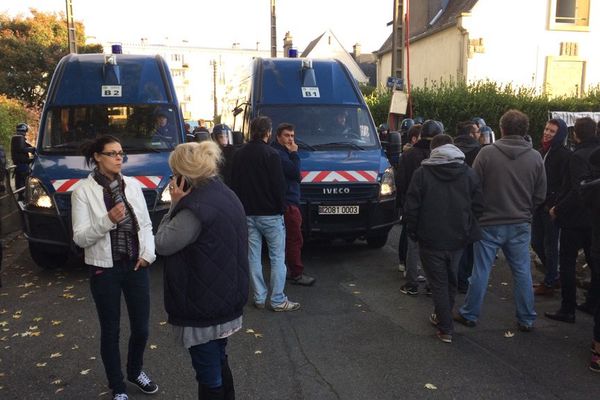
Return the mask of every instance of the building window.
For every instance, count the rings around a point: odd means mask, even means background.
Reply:
[[[549,29],[554,30],[566,30],[589,31],[589,12],[591,0],[550,0]]]

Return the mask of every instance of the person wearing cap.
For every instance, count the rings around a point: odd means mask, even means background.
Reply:
[[[159,111],[156,115],[154,129],[152,138],[154,142],[155,138],[156,139],[169,144],[169,145],[173,145],[175,140],[174,133],[169,128],[169,122],[167,114],[163,111]]]
[[[439,134],[443,134],[443,129],[442,124],[437,121],[431,120],[426,120],[422,126],[419,140],[401,157],[397,179],[398,194],[400,198],[400,206],[405,207],[405,199],[413,174],[420,166],[422,161],[430,157],[430,145],[432,138]],[[419,281],[425,281],[423,273],[420,273],[421,267],[418,244],[416,241],[408,237],[405,266],[406,283],[400,289],[401,293],[409,295],[418,295]],[[427,292],[429,293],[428,287],[426,287]]]
[[[564,173],[571,151],[564,145],[568,134],[567,124],[561,119],[550,119],[545,126],[541,142],[541,146],[538,150],[543,157],[547,181],[546,201],[534,211],[532,223],[532,231],[531,244],[534,251],[542,263],[545,271],[545,277],[542,283],[535,285],[534,294],[538,295],[553,296],[554,288],[558,281],[559,235],[560,230],[550,216],[549,211],[555,204],[560,191]]]
[[[272,142],[272,147],[276,149],[279,154],[286,182],[285,205],[284,218],[286,233],[286,240],[285,253],[288,281],[292,284],[307,286],[312,286],[316,279],[303,273],[304,269],[301,256],[301,251],[303,244],[303,238],[301,229],[302,221],[302,215],[299,207],[300,203],[301,161],[298,155],[298,146],[295,142],[295,138],[294,125],[287,123],[282,123],[277,127],[276,136],[276,140]]]
[[[25,136],[29,128],[27,124],[23,123],[19,123],[16,127],[16,132],[11,139],[11,157],[16,169],[14,173],[15,179],[15,190],[25,186],[26,180],[30,172],[30,165],[32,161],[31,155],[35,154],[35,148],[27,142]],[[23,200],[24,196],[24,192],[20,192],[18,196],[19,200]]]

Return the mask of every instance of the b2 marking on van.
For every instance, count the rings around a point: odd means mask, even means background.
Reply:
[[[302,96],[305,98],[320,98],[320,94],[319,89],[318,87],[303,87],[301,88],[302,92]]]
[[[102,85],[101,88],[101,96],[104,97],[122,97],[122,86],[120,85]]]

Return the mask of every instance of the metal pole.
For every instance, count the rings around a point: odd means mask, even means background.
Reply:
[[[274,57],[273,58],[277,56],[277,52],[276,29],[276,10],[275,6],[276,0],[272,0],[270,1],[271,5],[270,7],[271,9],[271,57]]]
[[[72,53],[77,53],[76,34],[72,6],[72,0],[66,0],[66,14],[68,34],[68,38],[69,52]]]
[[[213,123],[215,123],[217,119],[218,113],[218,109],[217,88],[217,61],[213,60],[211,63],[213,67]]]
[[[404,45],[403,36],[403,18],[404,20],[403,4],[404,0],[394,0],[393,21],[392,48],[392,64],[391,77],[404,78],[403,73],[403,49]]]

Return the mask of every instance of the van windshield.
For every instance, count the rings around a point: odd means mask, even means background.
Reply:
[[[177,108],[170,105],[141,105],[137,106],[127,105],[80,105],[76,106],[55,107],[48,110],[42,131],[42,153],[78,154],[80,145],[85,141],[104,135],[112,135],[119,138],[125,153],[142,153],[172,150],[175,146],[181,142],[181,131]]]
[[[274,132],[280,123],[290,123],[294,125],[296,141],[300,148],[316,151],[330,150],[336,148],[368,149],[379,148],[379,144],[370,115],[367,109],[362,107],[316,106],[262,106],[259,113],[271,118]]]

